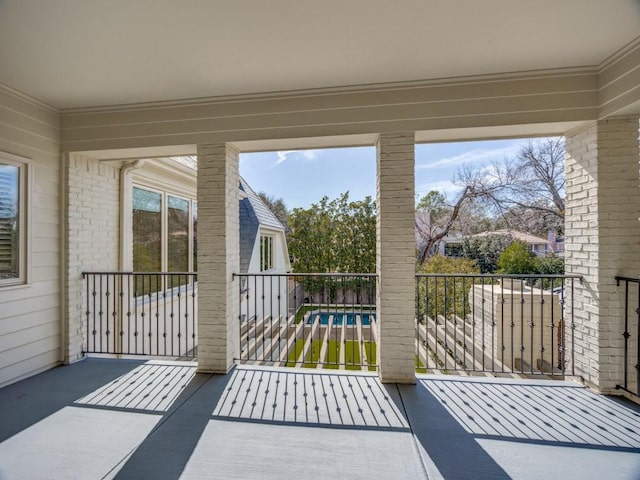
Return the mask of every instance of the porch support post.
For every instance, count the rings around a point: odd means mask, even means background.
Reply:
[[[377,267],[378,281],[376,297],[378,339],[377,358],[379,377],[383,383],[415,383],[415,327],[414,323],[415,309],[415,229],[414,132],[380,133],[377,143]]]
[[[238,315],[239,306],[237,282],[233,280],[233,274],[239,272],[239,152],[232,144],[197,145],[198,165],[198,265],[198,372],[227,373],[238,356],[239,342],[239,332]]]
[[[573,299],[568,291],[566,336],[571,339],[571,311],[574,315],[575,327],[574,332],[575,342],[574,352],[567,351],[567,373],[575,366],[575,374],[582,376],[586,384],[603,393],[616,393],[615,385],[623,381],[623,343],[624,289],[616,286],[615,275],[635,277],[640,276],[640,198],[638,129],[640,120],[635,116],[612,118],[595,122],[586,127],[568,133],[566,137],[566,215],[565,219],[566,241],[566,272],[584,276],[584,283],[575,285]]]

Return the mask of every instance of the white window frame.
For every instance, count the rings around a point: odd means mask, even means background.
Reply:
[[[273,270],[275,267],[275,247],[274,249],[275,241],[275,235],[271,234],[261,233],[260,236],[260,259],[259,257],[260,265],[260,272],[263,272]],[[269,254],[265,257],[267,258],[266,266],[263,260],[263,249]],[[265,246],[263,243],[263,238],[267,241]]]
[[[160,194],[161,198],[161,272],[167,272],[168,264],[168,197],[170,196],[187,201],[189,206],[189,216],[188,245],[189,252],[188,265],[188,271],[193,273],[193,236],[194,232],[193,217],[193,204],[197,203],[197,199],[159,187],[139,182],[132,182],[131,197],[133,196],[133,189],[136,188]],[[133,228],[129,235],[129,250],[133,252]],[[131,202],[130,214],[132,215],[133,209],[133,202]],[[133,254],[131,255],[131,261],[133,266]]]
[[[18,206],[19,210],[18,215],[19,229],[18,248],[19,250],[18,277],[9,279],[0,279],[0,288],[14,286],[27,285],[31,279],[31,221],[32,217],[31,210],[31,189],[32,163],[30,159],[5,152],[0,151],[0,163],[17,167],[19,170],[19,189]]]

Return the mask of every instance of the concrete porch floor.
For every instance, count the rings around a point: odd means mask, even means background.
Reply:
[[[90,358],[70,366],[59,367],[0,390],[0,479],[259,479],[303,478],[308,479],[574,479],[640,479],[640,408],[628,402],[596,395],[578,385],[567,382],[421,375],[415,386],[381,385],[374,373],[239,366],[225,376],[195,374],[195,363],[118,360]]]

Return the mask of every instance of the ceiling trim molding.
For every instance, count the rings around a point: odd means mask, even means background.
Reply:
[[[535,80],[547,78],[558,78],[591,75],[596,75],[600,72],[597,66],[577,67],[502,73],[481,75],[386,83],[306,89],[283,91],[184,99],[154,102],[62,109],[61,113],[67,117],[89,113],[123,112],[161,109],[179,107],[203,106],[252,101],[252,102],[293,99],[309,97],[317,97],[329,95],[380,93],[389,91],[410,90],[428,87],[450,87],[518,80]]]
[[[14,88],[4,84],[0,82],[0,91],[16,97],[21,100],[34,106],[45,110],[50,113],[60,114],[60,110],[57,109],[37,99]]]
[[[615,115],[633,103],[640,101],[640,38],[629,44],[611,57],[611,61],[605,62],[604,67],[600,69],[598,77],[599,91],[599,119]]]
[[[597,68],[600,72],[606,69],[634,51],[640,48],[640,35],[612,54],[600,63]]]

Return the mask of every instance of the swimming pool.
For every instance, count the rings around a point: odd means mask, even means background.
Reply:
[[[362,326],[370,326],[371,321],[375,321],[375,314],[371,313],[362,313],[328,312],[312,312],[307,319],[306,323],[309,324],[319,321],[320,325],[328,325],[330,316],[333,316],[333,324],[341,326],[346,318],[346,325],[351,326],[356,325],[356,318],[360,317]]]

